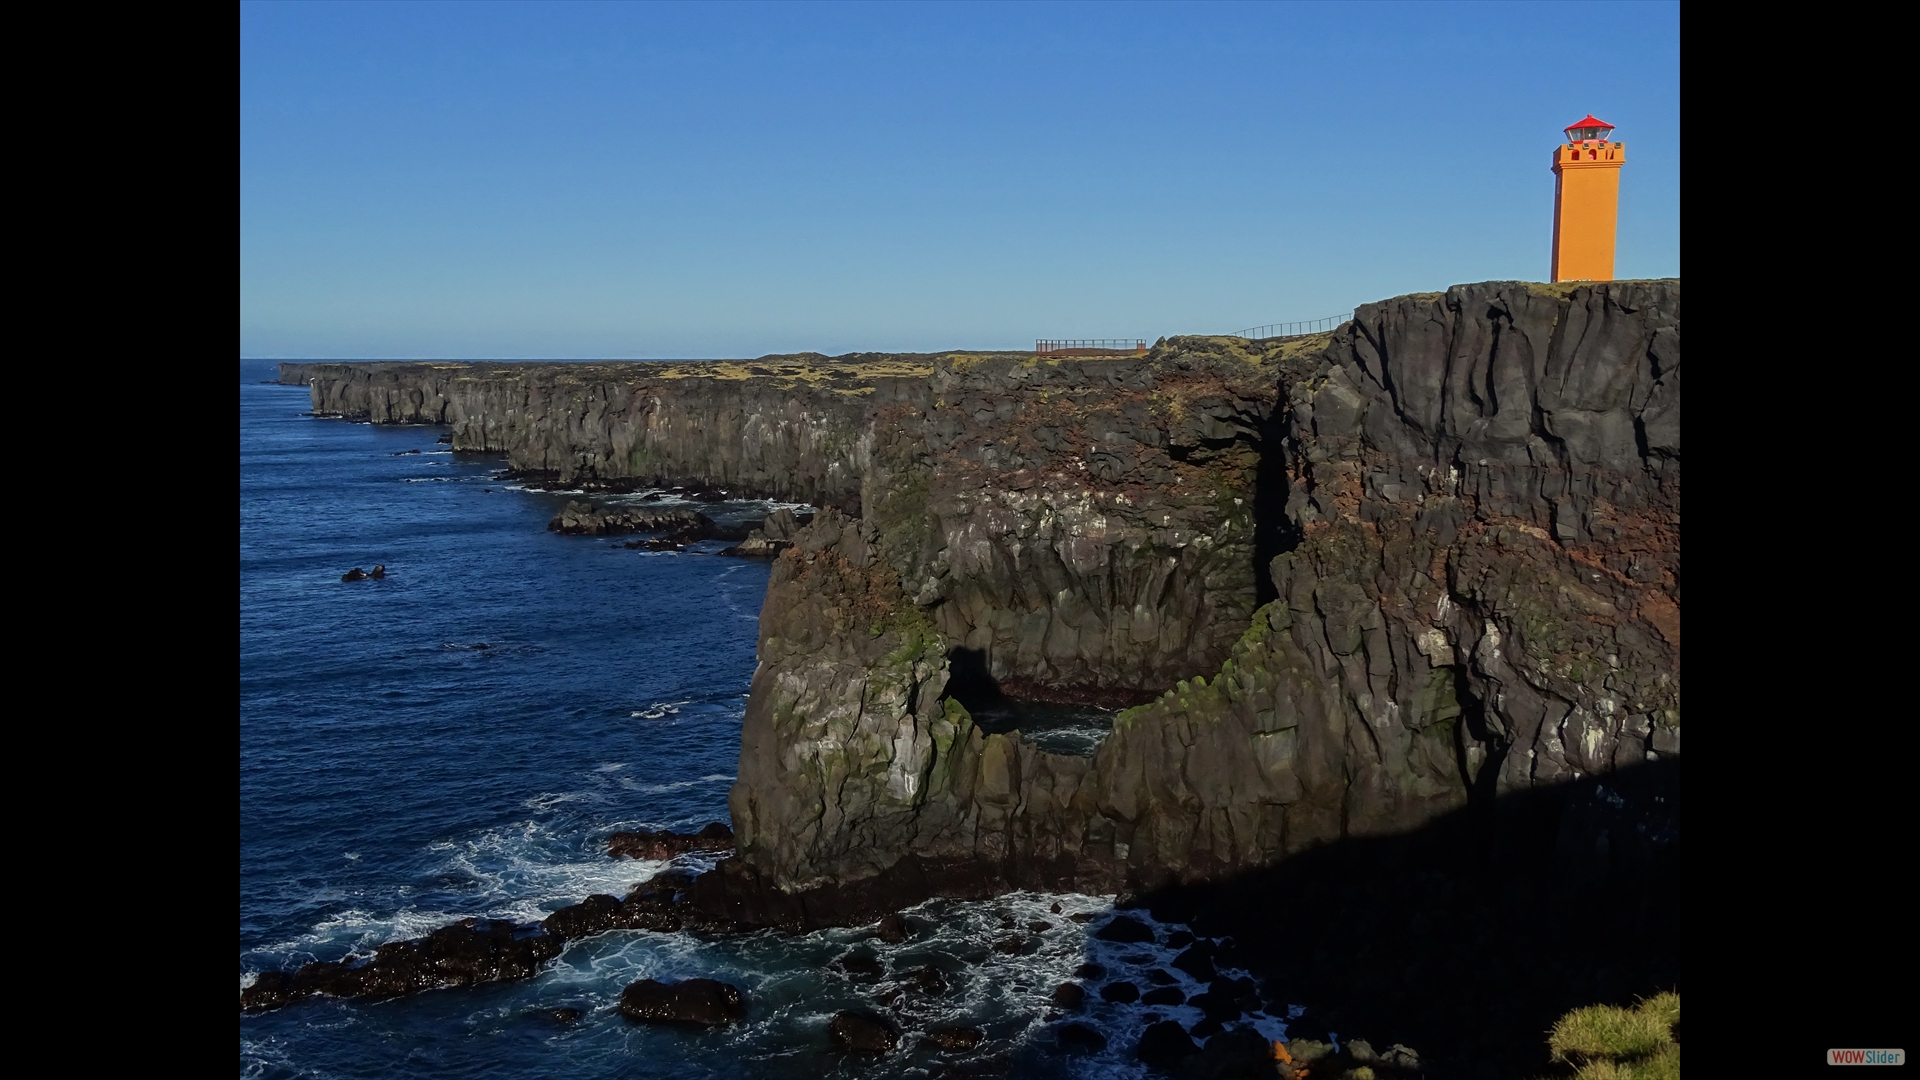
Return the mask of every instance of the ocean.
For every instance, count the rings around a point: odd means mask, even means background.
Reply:
[[[240,366],[240,982],[316,959],[336,960],[470,916],[536,921],[595,892],[621,895],[669,864],[608,858],[607,836],[632,828],[690,830],[726,818],[768,564],[716,556],[720,541],[685,552],[632,551],[605,538],[563,537],[544,528],[569,494],[526,490],[498,478],[504,460],[449,452],[437,427],[391,427],[309,416],[306,388],[270,385],[272,362]],[[1157,943],[1122,945],[1093,939],[1113,897],[1020,893],[985,902],[932,901],[908,912],[913,938],[888,947],[863,928],[714,938],[624,930],[574,942],[535,979],[375,1002],[314,998],[239,1020],[242,1077],[704,1077],[927,1076],[958,1067],[967,1075],[1130,1077],[1145,1075],[1132,1047],[1153,1019],[1201,1020],[1199,1009],[1101,1000],[1098,985],[1159,971],[1190,995],[1206,988],[1172,967],[1165,926]],[[713,1032],[633,1026],[614,1007],[631,981],[709,977],[740,985],[749,1001],[746,1022]],[[928,964],[945,973],[945,993],[908,995],[889,1008],[908,1036],[883,1059],[845,1057],[830,1049],[825,1024],[841,1008],[879,1009],[896,976]],[[1029,718],[1062,752],[1092,752],[1098,719],[1051,714]],[[955,1056],[919,1046],[914,1033],[939,1025],[974,1025],[986,1034],[978,1050]],[[1050,994],[1089,961],[1111,973],[1087,983],[1088,1007],[1068,1014],[1052,1008]],[[740,501],[699,507],[721,522],[757,520],[782,503]],[[1100,1031],[1106,1049],[1061,1045],[1059,1024],[1078,1021]],[[865,983],[827,967],[850,954],[878,960],[880,978]],[[1010,922],[1032,939],[1023,956],[991,950]],[[342,583],[345,571],[379,564],[386,578]],[[1270,1039],[1285,1033],[1280,1017],[1252,1021]],[[570,1024],[548,1013],[580,1009]]]

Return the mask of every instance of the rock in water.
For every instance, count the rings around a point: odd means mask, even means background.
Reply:
[[[1167,1069],[1177,1064],[1183,1059],[1198,1053],[1199,1048],[1181,1025],[1175,1021],[1167,1020],[1149,1026],[1143,1034],[1136,1052],[1142,1062],[1154,1068]]]
[[[1061,1050],[1071,1053],[1092,1054],[1098,1053],[1107,1047],[1107,1039],[1099,1031],[1087,1024],[1075,1021],[1060,1025],[1054,1029],[1055,1038]]]
[[[1197,944],[1183,952],[1173,961],[1172,966],[1184,971],[1198,981],[1210,982],[1217,977],[1217,971],[1210,955],[1210,951]]]
[[[710,979],[692,979],[667,984],[649,978],[632,984],[623,991],[619,1007],[622,1015],[631,1022],[716,1026],[732,1024],[744,1018],[746,1011],[744,995],[738,987]]]
[[[828,965],[829,970],[836,970],[857,981],[866,982],[877,981],[884,973],[884,967],[876,957],[859,953],[849,953]]]
[[[1141,996],[1140,1000],[1142,1004],[1153,1006],[1177,1006],[1183,1004],[1186,1000],[1183,991],[1174,986],[1154,988]]]
[[[937,968],[927,964],[907,971],[902,978],[904,986],[930,996],[936,996],[945,993],[949,987],[945,974]]]
[[[833,1016],[828,1027],[828,1032],[836,1047],[845,1052],[868,1054],[885,1054],[897,1046],[898,1036],[890,1023],[875,1014],[851,1011],[840,1011]]]
[[[377,564],[366,576],[371,579],[383,579],[386,575],[385,569],[383,564]]]
[[[1073,1010],[1080,1008],[1085,1001],[1085,990],[1078,984],[1069,982],[1061,984],[1053,991],[1051,998],[1054,1005],[1062,1009]]]
[[[367,575],[363,569],[356,567],[341,576],[341,582],[352,582],[366,579]]]
[[[713,521],[700,513],[682,508],[663,510],[628,507],[603,508],[582,500],[570,500],[548,524],[548,530],[567,535],[617,535],[631,533],[671,533],[675,539],[684,542],[708,538],[718,529]]]
[[[1197,1062],[1182,1071],[1220,1080],[1264,1080],[1275,1075],[1275,1061],[1272,1046],[1258,1031],[1248,1027],[1241,1027],[1215,1035],[1208,1040]]]
[[[1139,920],[1130,916],[1121,915],[1114,918],[1094,934],[1097,939],[1107,941],[1121,943],[1136,943],[1151,942],[1155,940],[1155,934],[1151,928]]]
[[[903,915],[895,913],[882,917],[876,929],[876,936],[882,941],[889,944],[905,943],[909,935],[909,926]]]
[[[927,1039],[943,1051],[958,1052],[972,1050],[984,1040],[984,1031],[975,1027],[939,1027],[929,1032]]]
[[[694,834],[680,834],[664,830],[657,832],[644,831],[616,832],[609,837],[609,855],[613,857],[625,856],[637,859],[669,859],[689,851],[710,852],[731,851],[736,840],[732,831],[725,823],[713,822]]]
[[[422,938],[392,942],[379,946],[371,956],[309,963],[295,972],[265,972],[240,995],[243,1011],[261,1011],[281,1007],[296,997],[318,994],[340,997],[391,998],[440,987],[470,985],[529,977],[563,949],[563,939],[536,926],[523,926],[504,921],[468,918],[434,931]]]
[[[1100,997],[1107,1002],[1126,1003],[1137,1001],[1140,996],[1137,986],[1130,982],[1115,982],[1103,987],[1100,992]]]

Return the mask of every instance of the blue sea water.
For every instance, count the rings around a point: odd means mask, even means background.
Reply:
[[[448,452],[434,427],[389,427],[310,417],[306,388],[271,385],[272,363],[244,363],[240,391],[240,977],[361,953],[471,915],[532,921],[596,892],[620,895],[668,864],[607,858],[606,837],[623,828],[693,828],[725,817],[768,566],[700,551],[656,554],[544,530],[567,494],[521,490],[496,478],[503,460]],[[1130,1048],[1148,1018],[1139,1006],[1099,1002],[1079,1017],[1109,1035],[1107,1052],[1075,1057],[1058,1052],[1048,997],[1082,962],[1099,960],[1120,976],[1167,964],[1164,948],[1101,943],[1066,915],[1109,911],[1111,897],[1023,893],[984,903],[933,901],[909,913],[914,940],[884,947],[862,929],[720,938],[622,931],[572,943],[549,969],[527,981],[374,1002],[311,999],[239,1021],[242,1077],[773,1077],[926,1075],[942,1056],[911,1045],[880,1061],[842,1058],[829,1049],[824,1025],[836,1009],[873,1006],[893,974],[930,963],[948,973],[950,992],[897,1007],[902,1025],[976,1024],[989,1035],[973,1062],[1008,1075],[1139,1076]],[[629,1026],[613,1007],[632,980],[722,978],[747,990],[747,1022],[711,1033]],[[851,951],[876,955],[890,976],[871,986],[830,974],[825,965]],[[774,504],[754,502],[701,507],[716,518],[758,519]],[[1011,919],[1032,942],[1024,956],[992,951]],[[386,579],[342,583],[343,571],[385,564]],[[561,1026],[537,1010],[579,1007],[580,1021]],[[1179,1006],[1151,1012],[1192,1023],[1199,1012]],[[1276,1037],[1284,1025],[1264,1017],[1261,1029]]]

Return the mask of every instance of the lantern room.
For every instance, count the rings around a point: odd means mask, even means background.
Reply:
[[[1568,142],[1573,143],[1593,141],[1604,142],[1613,130],[1613,126],[1589,114],[1583,119],[1564,129]]]

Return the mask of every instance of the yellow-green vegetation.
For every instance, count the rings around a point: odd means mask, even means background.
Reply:
[[[1548,1039],[1553,1061],[1574,1067],[1573,1080],[1678,1080],[1680,1073],[1680,1047],[1673,1034],[1681,1016],[1678,992],[1667,992],[1641,1001],[1631,1010],[1602,1004],[1574,1010],[1556,1022]]]

